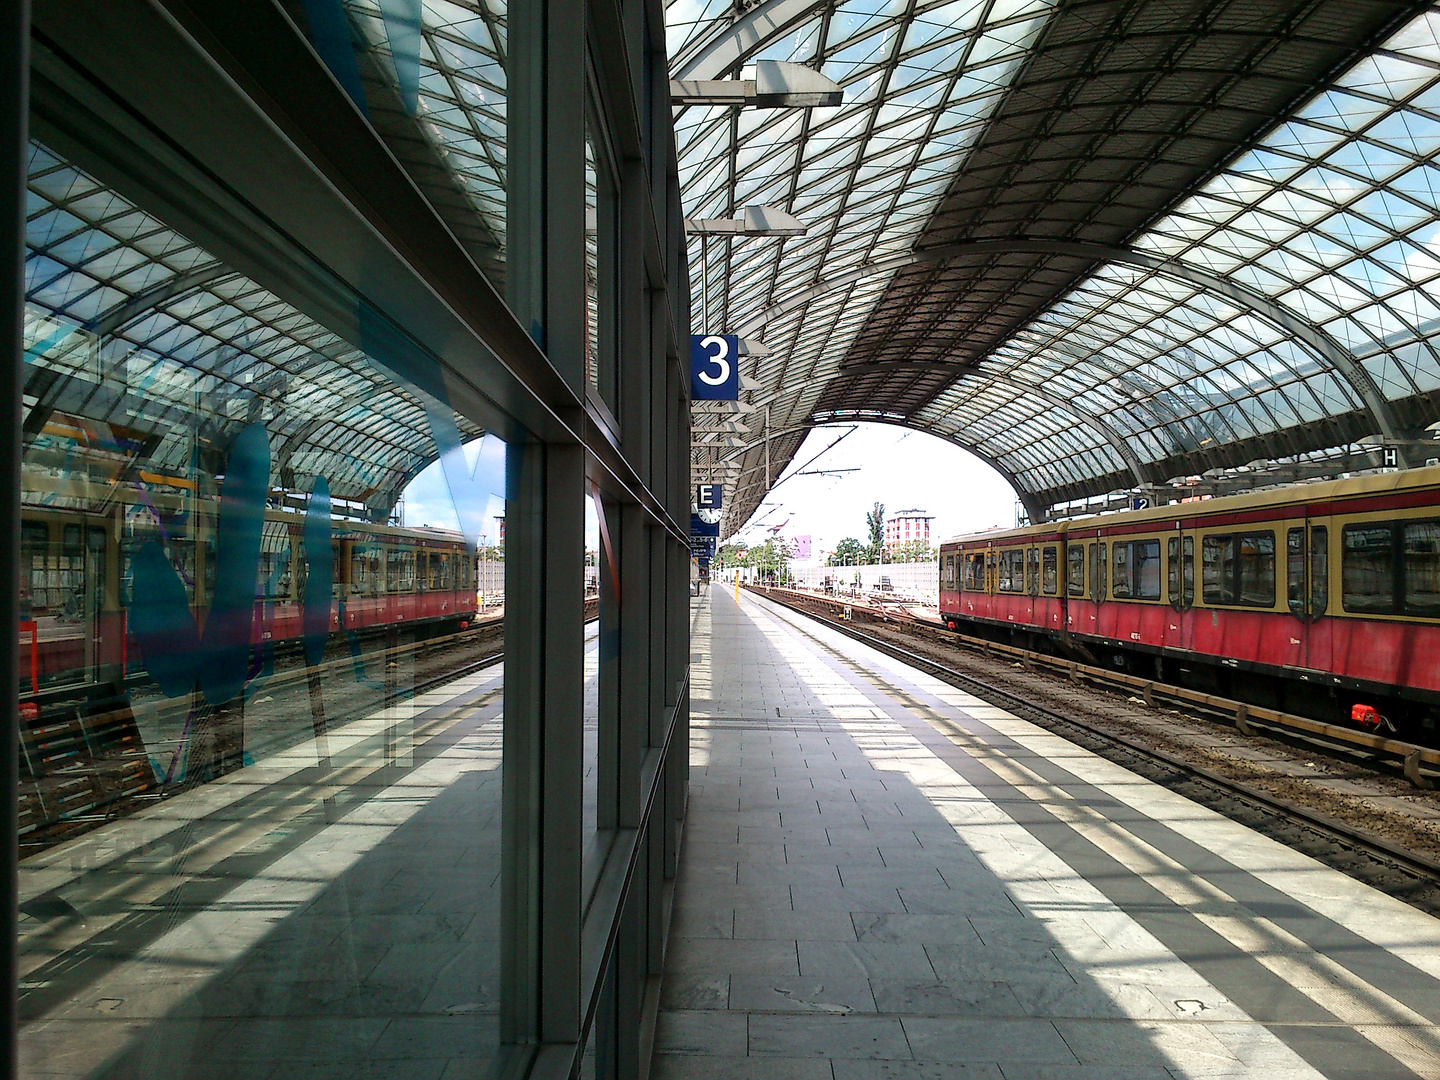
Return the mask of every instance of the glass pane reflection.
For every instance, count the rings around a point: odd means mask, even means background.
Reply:
[[[31,160],[22,513],[20,947],[22,1075],[53,1077],[271,1075],[381,1061],[445,1063],[479,1073],[498,1045],[501,732],[503,617],[504,446],[462,417],[392,381],[372,357],[210,256],[43,146]],[[451,513],[435,525],[402,516],[401,495],[419,471],[439,459]]]

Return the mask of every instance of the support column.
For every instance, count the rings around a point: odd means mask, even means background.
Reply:
[[[508,462],[503,812],[504,984],[513,990],[503,1001],[503,1037],[511,1042],[574,1043],[579,1039],[581,1015],[581,873],[583,757],[584,595],[583,448],[527,442],[509,447]]]
[[[11,420],[0,436],[0,476],[5,486],[0,531],[0,621],[14,629],[19,619],[19,515],[22,426],[24,271],[28,137],[29,1],[17,0],[4,6],[0,21],[0,174],[3,178],[3,224],[0,228],[4,267],[0,271],[0,293],[5,299],[6,359],[0,377],[0,400]],[[4,847],[3,884],[0,889],[4,925],[0,925],[0,1009],[0,1041],[0,1074],[16,1076],[17,972],[16,966],[18,831],[18,651],[13,629],[0,655],[0,683],[6,721],[0,734],[0,833]]]

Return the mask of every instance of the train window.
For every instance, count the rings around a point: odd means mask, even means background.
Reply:
[[[1113,561],[1112,595],[1117,598],[1131,598],[1130,543],[1119,542],[1114,544]]]
[[[1287,533],[1286,553],[1287,557],[1287,600],[1290,612],[1303,618],[1306,613],[1306,584],[1305,580],[1306,558],[1303,528],[1290,528]]]
[[[1394,527],[1389,522],[1359,525],[1347,525],[1342,531],[1342,603],[1346,611],[1365,613],[1392,614],[1396,609],[1396,582],[1394,548]]]
[[[1429,616],[1440,615],[1440,521],[1421,521],[1405,523],[1403,534],[1404,609],[1407,614]]]
[[[454,556],[450,553],[431,554],[430,564],[431,568],[431,587],[443,591],[449,591],[455,589],[454,576]]]
[[[983,553],[972,553],[965,556],[963,587],[968,591],[984,592],[986,588],[985,583],[985,557]]]
[[[1033,547],[1027,550],[1026,569],[1026,592],[1032,596],[1037,595],[1039,590],[1039,549]]]
[[[386,568],[386,590],[391,593],[411,593],[415,591],[415,552],[406,549],[392,548],[387,551]]]
[[[1112,595],[1121,597],[1119,577],[1123,551],[1127,572],[1128,596],[1133,599],[1160,600],[1160,561],[1158,540],[1143,540],[1115,544],[1115,558],[1116,578],[1112,585]]]
[[[944,584],[946,589],[953,589],[955,585],[955,559],[954,555],[946,555],[944,561]]]
[[[47,587],[46,559],[49,547],[49,525],[42,521],[22,522],[21,533],[22,567],[21,590],[22,618],[30,619],[35,610],[45,610],[49,605],[49,591]]]
[[[1193,606],[1195,595],[1195,554],[1194,547],[1195,541],[1193,536],[1185,536],[1182,541],[1182,564],[1183,568],[1181,602],[1181,610],[1188,610]]]
[[[1021,548],[1002,549],[998,554],[996,591],[1010,593],[1021,593],[1025,591],[1025,549]]]
[[[1305,533],[1303,528],[1294,528],[1287,531],[1287,600],[1290,611],[1300,617],[1316,618],[1324,614],[1328,604],[1328,532],[1325,526],[1315,526],[1310,529],[1310,541],[1308,552],[1305,545]]]
[[[380,557],[379,549],[373,549],[365,545],[357,545],[352,548],[351,565],[351,579],[354,592],[359,595],[378,595],[382,587]]]
[[[1237,534],[1212,534],[1202,538],[1202,588],[1206,604],[1264,607],[1273,607],[1275,600],[1276,561],[1275,556],[1275,537],[1273,531]]]
[[[1067,590],[1069,595],[1076,596],[1083,596],[1085,591],[1085,557],[1084,544],[1070,544],[1067,551]]]
[[[1098,603],[1106,599],[1108,574],[1106,552],[1107,545],[1103,543],[1093,543],[1089,545],[1090,560],[1090,595],[1093,600]]]
[[[1177,611],[1187,611],[1194,603],[1194,537],[1171,536],[1167,542],[1169,603]]]
[[[1058,588],[1058,548],[1054,546],[1046,546],[1042,551],[1041,589],[1045,595],[1056,595]]]
[[[66,524],[63,529],[62,540],[62,554],[68,557],[77,557],[81,555],[83,550],[83,538],[82,527],[78,524]]]
[[[1311,617],[1315,618],[1325,614],[1328,606],[1328,529],[1324,526],[1314,526],[1311,530],[1310,561],[1311,589]]]

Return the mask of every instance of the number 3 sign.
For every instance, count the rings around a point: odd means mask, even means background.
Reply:
[[[691,335],[691,377],[692,400],[718,400],[733,401],[738,399],[739,381],[737,358],[738,337],[731,335]]]

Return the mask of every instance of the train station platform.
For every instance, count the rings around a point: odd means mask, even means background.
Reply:
[[[297,1080],[435,1080],[486,1075],[499,1042],[503,663],[494,663],[257,759],[249,767],[162,800],[24,861],[20,871],[20,1070],[31,1080]],[[587,769],[583,780],[589,829],[594,829],[598,624],[586,629]]]
[[[652,1074],[655,1080],[830,1080],[1270,1078],[1352,1080],[1440,1075],[1440,922],[1066,741],[753,594],[736,595],[717,583],[698,604],[692,643],[692,783]]]

